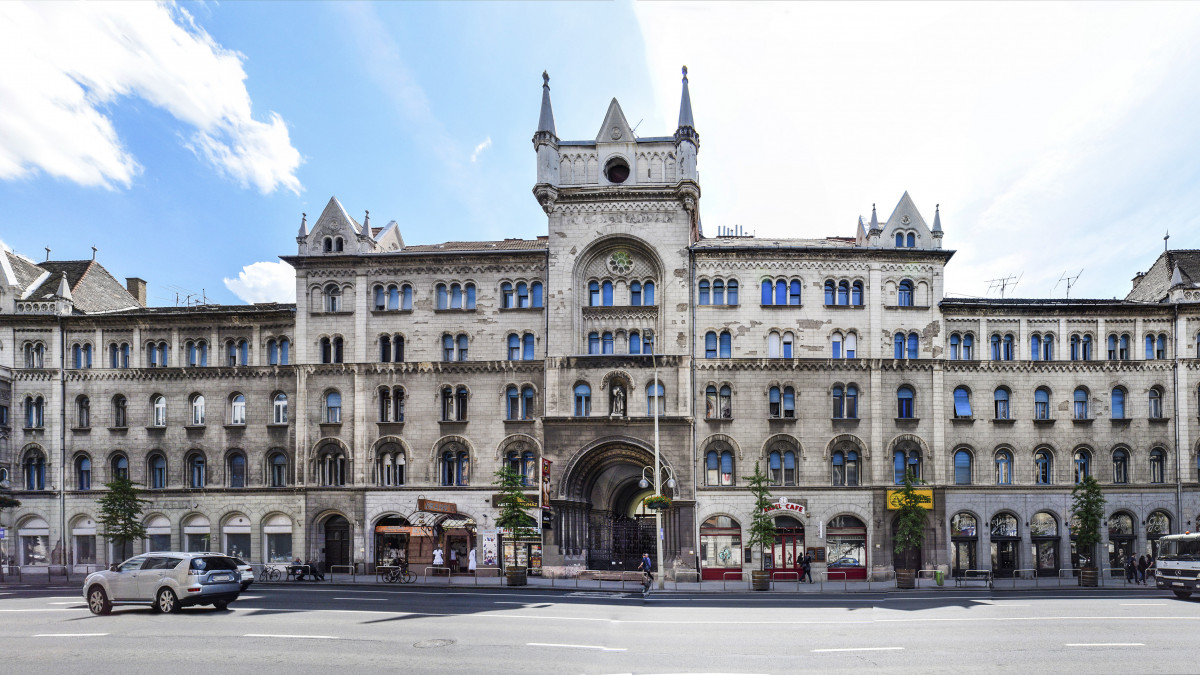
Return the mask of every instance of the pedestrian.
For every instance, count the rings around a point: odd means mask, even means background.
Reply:
[[[433,556],[432,565],[438,567],[443,566],[444,563],[443,552],[440,545],[433,550]]]
[[[814,583],[811,571],[813,559],[813,557],[810,552],[802,558],[802,572],[801,581],[804,581],[806,577],[809,584]]]
[[[469,553],[468,560],[468,571],[472,573],[476,572],[477,568],[476,549],[472,548]]]
[[[1146,555],[1141,555],[1138,560],[1138,580],[1141,585],[1146,585],[1146,573],[1149,565]]]
[[[1147,558],[1148,564],[1147,569],[1148,581],[1151,576],[1152,577],[1156,576],[1156,564],[1153,555],[1148,555]]]
[[[653,564],[648,554],[644,552],[638,569],[643,572],[644,578],[643,583],[645,591],[649,590],[651,586],[652,578]]]
[[[1126,583],[1130,583],[1135,581],[1136,569],[1136,560],[1133,555],[1129,555],[1125,562]]]
[[[450,568],[452,572],[458,572],[458,563],[457,552],[455,547],[451,547],[449,552]]]

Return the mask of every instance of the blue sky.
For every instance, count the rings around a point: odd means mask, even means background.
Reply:
[[[288,273],[276,256],[293,252],[301,211],[314,218],[333,194],[359,219],[367,208],[376,226],[397,219],[407,243],[534,236],[545,232],[545,218],[530,193],[535,167],[530,138],[536,125],[542,69],[549,70],[558,132],[563,139],[593,138],[614,95],[641,136],[670,134],[678,111],[679,65],[688,63],[698,128],[704,228],[739,224],[764,236],[852,236],[854,222],[877,202],[882,219],[908,189],[929,220],[940,202],[948,247],[959,251],[946,273],[949,292],[985,296],[988,278],[1023,274],[1015,295],[1062,297],[1059,276],[1084,269],[1072,297],[1123,296],[1134,272],[1150,266],[1169,228],[1172,248],[1200,248],[1195,205],[1200,197],[1200,99],[1200,4],[778,3],[238,3],[0,4],[0,63],[0,100],[0,241],[31,258],[86,259],[93,244],[113,274],[148,279],[152,304],[175,304],[175,294],[204,293],[212,301],[291,300]]]

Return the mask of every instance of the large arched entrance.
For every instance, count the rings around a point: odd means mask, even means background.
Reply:
[[[642,507],[642,501],[653,493],[653,487],[640,487],[644,468],[653,466],[652,450],[635,441],[613,440],[587,450],[568,466],[562,487],[565,500],[556,503],[558,514],[557,539],[564,555],[582,562],[590,569],[617,570],[636,570],[643,552],[655,557],[654,514]],[[678,554],[679,545],[675,534],[679,529],[680,509],[674,508],[664,513],[664,560],[668,565]],[[663,493],[673,498],[672,491],[664,485]]]
[[[335,515],[328,518],[324,524],[324,558],[326,569],[333,565],[345,566],[350,565],[350,525],[346,518],[340,515]]]

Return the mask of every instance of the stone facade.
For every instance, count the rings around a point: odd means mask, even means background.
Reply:
[[[498,516],[492,474],[506,463],[528,476],[529,499],[546,507],[538,543],[545,572],[629,565],[655,541],[645,507],[657,451],[673,503],[664,520],[665,561],[672,570],[700,567],[708,579],[758,565],[760,552],[741,551],[753,505],[744,483],[756,464],[774,475],[783,535],[767,559],[779,571],[795,570],[804,551],[816,553],[815,573],[835,579],[891,574],[891,514],[886,505],[900,465],[920,473],[934,497],[921,566],[1052,574],[1077,566],[1068,531],[1070,491],[1081,470],[1100,478],[1114,516],[1112,554],[1147,552],[1155,535],[1189,529],[1197,515],[1198,311],[1191,252],[1166,252],[1124,301],[945,299],[941,214],[929,226],[907,193],[882,223],[874,208],[852,236],[809,240],[702,234],[696,159],[699,148],[685,78],[679,126],[673,136],[636,138],[615,99],[594,141],[558,140],[546,81],[534,146],[538,164],[534,196],[547,215],[547,235],[535,239],[406,246],[395,221],[381,228],[351,217],[335,198],[296,238],[296,305],[144,307],[145,281],[129,279],[127,292],[93,261],[36,263],[10,252],[0,266],[0,405],[5,410],[0,466],[22,506],[7,514],[9,555],[22,564],[104,564],[120,557],[98,538],[96,496],[118,471],[147,488],[150,547],[234,549],[256,562],[299,557],[370,567],[397,543],[413,562],[428,564],[435,546],[484,552]],[[545,498],[537,488],[543,459],[551,466]]]

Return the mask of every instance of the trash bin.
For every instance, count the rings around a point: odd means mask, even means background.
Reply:
[[[935,582],[937,586],[944,586],[944,572],[941,570],[935,570],[934,576]]]

